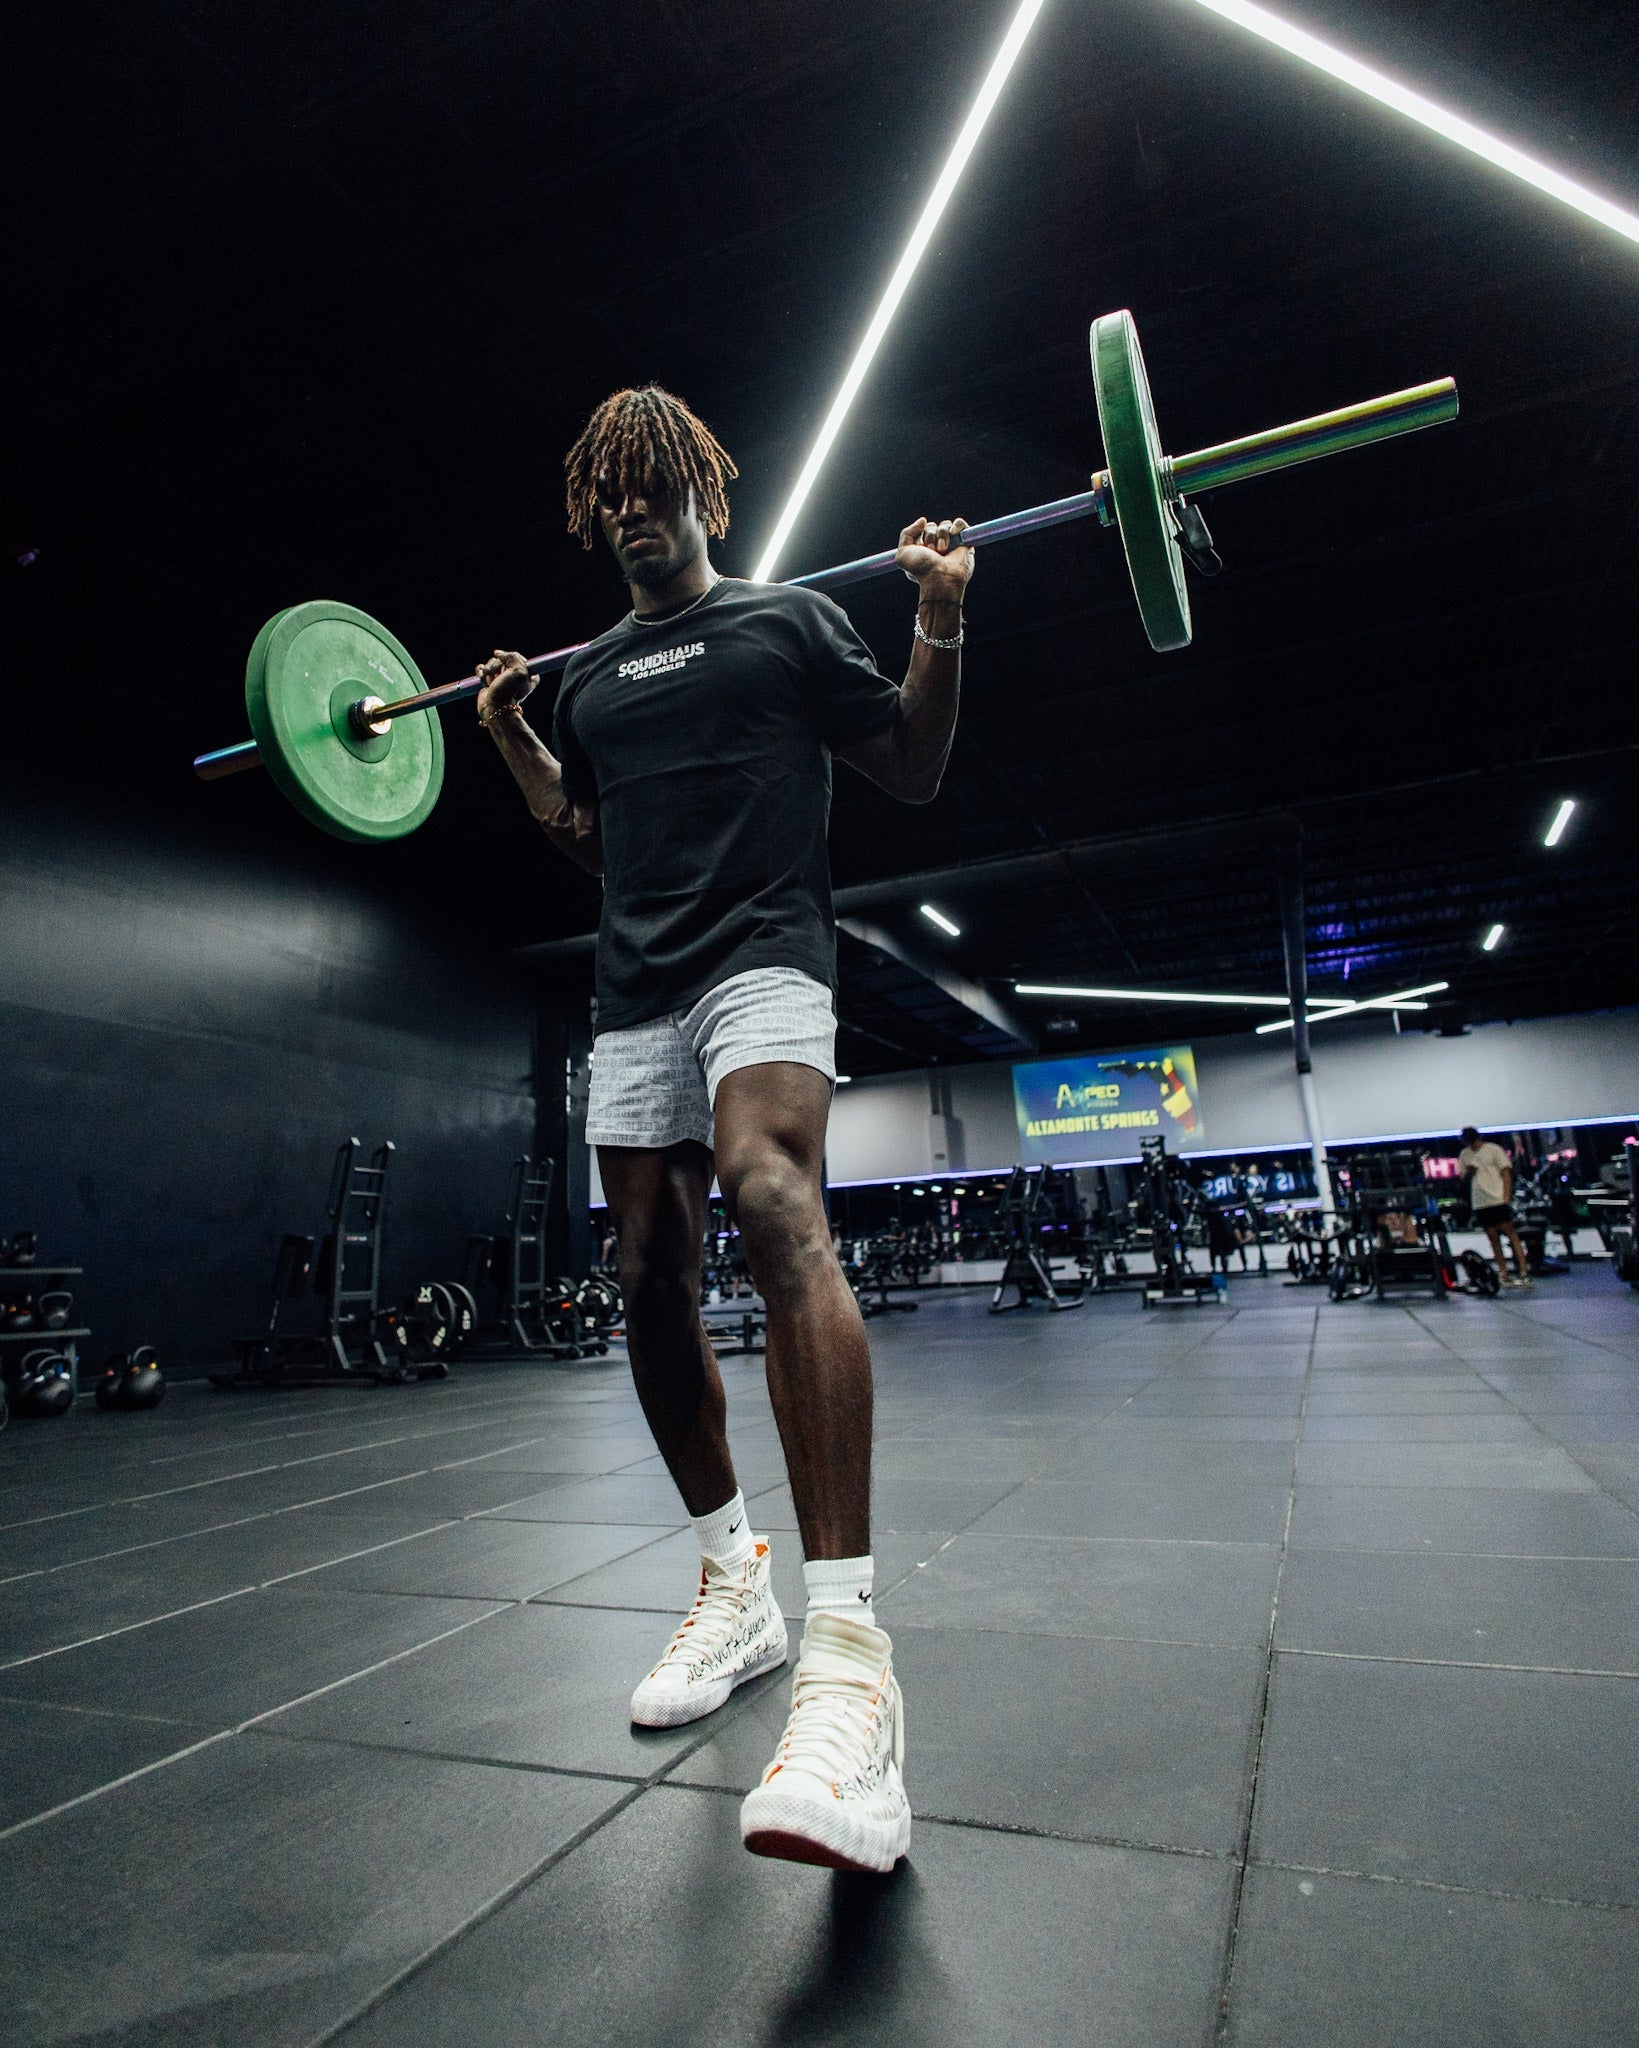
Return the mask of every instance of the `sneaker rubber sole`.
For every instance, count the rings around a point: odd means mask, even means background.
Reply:
[[[704,1717],[721,1707],[739,1686],[788,1663],[788,1637],[782,1636],[760,1659],[736,1672],[694,1692],[659,1701],[640,1710],[634,1697],[631,1725],[648,1728],[668,1728],[683,1725]]]
[[[912,1820],[908,1807],[891,1822],[866,1821],[811,1801],[760,1788],[749,1795],[742,1809],[742,1840],[747,1851],[764,1857],[865,1874],[887,1874],[908,1851]]]

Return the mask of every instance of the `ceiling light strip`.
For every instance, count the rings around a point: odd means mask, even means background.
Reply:
[[[1034,984],[1014,982],[1015,994],[1090,1000],[1103,1000],[1286,1008],[1288,998],[1281,996],[1239,995]]]
[[[1635,243],[1639,243],[1639,216],[1379,71],[1249,0],[1194,0],[1196,4],[1298,58]]]
[[[1577,807],[1575,799],[1564,799],[1560,804],[1543,840],[1544,847],[1553,847],[1558,844]]]
[[[1374,998],[1335,1004],[1330,1008],[1320,1011],[1312,1009],[1308,1012],[1308,1023],[1313,1024],[1344,1015],[1379,1009],[1426,1009],[1427,1005],[1416,999],[1445,991],[1451,985],[1446,981],[1437,981]],[[1257,1036],[1292,1028],[1292,1019],[1288,1017],[1256,1028]]]
[[[860,344],[753,575],[755,581],[770,581],[780,556],[916,270],[1045,0],[1022,0]]]

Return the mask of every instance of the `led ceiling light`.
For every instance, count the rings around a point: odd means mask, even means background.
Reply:
[[[1404,85],[1248,0],[1195,0],[1197,4],[1308,63],[1635,243],[1639,243],[1639,216]]]
[[[925,903],[919,906],[921,915],[951,937],[961,936],[961,929],[947,916],[933,905]]]
[[[1288,999],[1280,996],[1215,994],[1055,985],[1041,985],[1014,982],[1015,994],[1091,1000],[1107,1000],[1285,1008]]]
[[[1439,981],[1374,998],[1342,1003],[1330,998],[1314,999],[1329,1006],[1322,1008],[1311,1007],[1306,1015],[1310,1025],[1337,1017],[1369,1010],[1425,1010],[1429,1006],[1418,998],[1445,991],[1451,985],[1446,981]],[[1256,1028],[1258,1036],[1292,1028],[1292,1019],[1288,1017]]]
[[[914,274],[1045,0],[1022,0],[863,337],[753,576],[754,581],[770,581],[778,560]]]
[[[1567,799],[1561,802],[1543,840],[1544,847],[1552,847],[1558,844],[1577,806],[1575,800]]]
[[[1488,953],[1494,951],[1505,934],[1506,927],[1501,923],[1493,923],[1487,932],[1481,943],[1481,948]]]

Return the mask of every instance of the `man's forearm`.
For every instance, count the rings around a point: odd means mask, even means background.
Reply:
[[[930,801],[937,792],[950,753],[959,707],[961,660],[960,650],[934,647],[917,637],[901,692],[901,714],[896,736],[904,782],[901,794],[911,801]],[[923,633],[933,640],[957,639],[962,630],[962,597],[928,590],[919,601],[917,618]]]
[[[601,837],[596,823],[572,808],[564,792],[560,765],[518,709],[496,711],[486,724],[537,822],[557,848],[590,872],[600,875],[603,867]]]

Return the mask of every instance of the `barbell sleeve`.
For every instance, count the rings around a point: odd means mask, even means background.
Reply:
[[[1447,377],[1175,458],[1162,458],[1159,470],[1170,496],[1214,489],[1455,419],[1459,408],[1455,381]],[[963,542],[979,546],[1095,516],[1107,525],[1113,518],[1106,472],[1099,472],[1086,491],[967,527]],[[825,591],[884,575],[895,567],[896,550],[888,549],[853,561],[784,580],[791,585]],[[474,675],[369,710],[370,718],[379,722],[476,698],[484,684]],[[199,779],[215,780],[261,765],[254,739],[196,756],[193,765]],[[586,642],[531,658],[525,665],[534,677],[559,672]]]
[[[1455,381],[1448,377],[1162,462],[1162,472],[1177,493],[1200,492],[1262,475],[1454,419],[1459,411]]]

